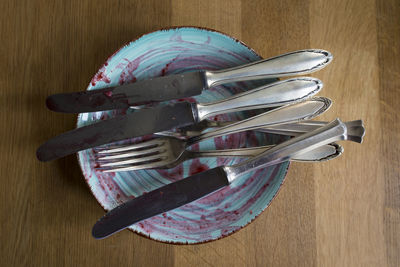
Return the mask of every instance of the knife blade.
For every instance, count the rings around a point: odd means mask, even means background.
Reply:
[[[238,94],[223,100],[211,103],[194,103],[182,102],[165,106],[159,106],[147,109],[142,109],[126,115],[117,117],[72,130],[55,137],[49,140],[39,147],[37,151],[37,158],[41,161],[47,161],[52,160],[72,154],[82,150],[126,139],[168,130],[179,127],[184,127],[195,123],[202,120],[207,117],[217,114],[259,108],[276,107],[276,106],[294,103],[307,99],[320,91],[323,85],[321,81],[317,79],[309,77],[302,77],[285,80],[264,86]]]
[[[291,159],[297,155],[307,152],[333,142],[341,140],[347,140],[356,141],[361,143],[364,132],[364,128],[361,121],[357,121],[348,123],[344,123],[337,119],[330,123],[304,135],[299,136],[277,145],[273,148],[253,158],[232,166],[217,167],[166,185],[150,192],[128,201],[121,205],[111,210],[96,222],[92,230],[93,237],[100,239],[107,237],[128,227],[133,224],[179,207],[206,196],[230,184],[239,177],[251,171],[271,166]],[[350,137],[348,136],[357,136],[357,138]]]
[[[332,56],[328,51],[313,49],[296,51],[271,58],[228,69],[216,71],[199,71],[187,73],[164,76],[136,82],[130,84],[94,90],[70,93],[65,93],[50,95],[46,101],[47,107],[51,110],[59,112],[74,113],[90,112],[125,108],[150,102],[158,102],[198,95],[204,90],[217,85],[231,82],[280,77],[307,74],[321,69],[331,62]]]

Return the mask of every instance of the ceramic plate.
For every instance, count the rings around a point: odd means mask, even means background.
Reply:
[[[203,69],[214,70],[227,68],[258,60],[262,58],[241,42],[224,34],[211,30],[187,27],[156,31],[145,35],[121,48],[107,60],[90,82],[87,90],[93,90],[154,77]],[[173,243],[198,243],[218,239],[228,235],[247,225],[265,209],[277,193],[287,172],[288,162],[250,173],[234,181],[231,185],[204,198],[171,211],[130,226],[131,230],[155,240]],[[93,194],[101,205],[107,211],[130,199],[174,181],[217,166],[236,164],[240,159],[206,158],[190,160],[172,169],[164,170],[148,170],[112,173],[103,173],[95,169],[94,152],[90,149],[78,153],[78,159],[84,176]],[[276,136],[253,132],[246,132],[217,138],[194,145],[191,149],[197,150],[234,148],[269,144],[278,141]],[[186,100],[192,101],[208,102],[224,98],[236,93],[253,88],[267,81],[233,83],[206,90],[200,95]],[[77,125],[79,127],[120,114],[135,111],[132,109],[118,111],[87,113],[79,114]],[[211,118],[215,120],[238,120],[257,114],[253,111],[221,115]],[[152,135],[121,142],[126,143],[138,142],[152,138]]]

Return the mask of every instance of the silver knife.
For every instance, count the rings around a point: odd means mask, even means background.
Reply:
[[[85,91],[72,93],[55,94],[48,97],[46,101],[47,107],[51,110],[60,112],[73,113],[89,112],[127,108],[131,106],[151,102],[157,102],[199,95],[203,90],[214,86],[231,82],[282,77],[297,75],[308,74],[321,69],[331,62],[332,56],[328,51],[313,49],[296,51],[271,58],[224,70],[214,71],[199,71],[154,78],[124,85],[96,90]]]
[[[286,104],[294,103],[305,100],[321,90],[322,86],[322,82],[318,79],[307,77],[286,80],[247,91],[223,100],[211,103],[194,103],[182,102],[170,105],[138,110],[130,114],[113,118],[69,131],[53,138],[49,140],[39,147],[36,154],[39,160],[44,161],[53,160],[86,149],[130,138],[137,137],[157,132],[169,130],[173,128],[182,127],[194,124],[209,116],[223,113],[260,108],[274,107]],[[329,100],[322,98],[312,103],[317,103],[316,110],[326,108],[331,104]],[[325,106],[325,102],[329,104]]]
[[[166,212],[184,205],[196,200],[227,186],[239,177],[251,171],[271,166],[291,159],[300,154],[306,153],[324,145],[341,140],[348,140],[361,143],[365,132],[362,121],[353,121],[344,123],[337,119],[330,123],[313,131],[291,139],[278,145],[271,149],[253,158],[232,166],[226,166],[214,168],[169,184],[150,192],[128,201],[110,211],[98,221],[97,221],[92,230],[92,234],[96,239],[101,239],[109,236],[128,227],[133,224],[162,213]]]

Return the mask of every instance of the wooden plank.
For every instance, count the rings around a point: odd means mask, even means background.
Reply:
[[[241,0],[224,1],[204,0],[171,0],[171,25],[176,26],[193,26],[211,28],[225,33],[240,39],[241,37],[241,4],[242,6]]]
[[[382,138],[380,144],[382,156],[380,160],[384,167],[385,196],[383,213],[384,219],[384,233],[388,266],[400,266],[400,133],[400,104],[400,50],[400,5],[399,1],[385,1],[379,0],[377,3],[377,26],[378,48],[379,76],[379,83],[380,117]]]
[[[270,207],[249,226],[244,229],[245,235],[245,242],[248,266],[316,266],[316,258],[315,219],[314,194],[314,176],[312,164],[293,163],[290,167],[286,180],[277,196],[273,201]],[[245,42],[257,51],[264,57],[269,57],[291,51],[310,47],[309,36],[309,10],[308,1],[250,1],[243,1],[242,6],[242,35]]]
[[[155,242],[126,231],[112,238],[101,241],[94,240],[91,236],[91,228],[94,223],[104,212],[90,193],[84,181],[75,156],[49,163],[39,163],[35,157],[35,151],[41,142],[54,135],[73,128],[76,120],[76,116],[51,113],[45,108],[44,101],[47,95],[52,93],[81,90],[86,88],[91,78],[107,57],[124,44],[142,34],[169,24],[170,8],[168,1],[120,1],[116,2],[100,1],[42,1],[20,1],[8,2],[2,1],[1,36],[5,37],[2,44],[1,85],[1,148],[0,159],[2,163],[0,180],[3,185],[0,190],[1,199],[2,227],[1,233],[2,247],[1,251],[2,265],[7,266],[116,266],[122,265],[147,266],[159,266],[161,261],[166,267],[173,264],[173,248],[168,245]]]
[[[384,190],[383,170],[381,165],[377,163],[380,153],[381,124],[379,120],[379,87],[375,6],[375,1],[349,1],[345,0],[329,1],[311,0],[310,5],[311,15],[310,26],[310,38],[312,46],[327,49],[333,53],[334,59],[330,66],[322,72],[320,77],[326,85],[321,94],[329,97],[334,101],[334,105],[323,117],[328,120],[339,117],[345,120],[363,119],[366,127],[366,135],[365,142],[361,145],[348,142],[344,144],[345,151],[342,157],[336,160],[316,165],[315,171],[316,185],[316,231],[318,251],[317,256],[318,266],[385,266],[385,243],[383,237],[383,222],[382,213]]]

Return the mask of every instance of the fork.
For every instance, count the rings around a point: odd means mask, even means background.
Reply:
[[[260,132],[278,134],[280,135],[297,136],[304,133],[312,131],[318,128],[327,124],[327,122],[321,121],[304,121],[294,123],[290,123],[275,125],[264,127],[254,130]],[[165,131],[154,134],[160,136],[169,137],[186,140],[191,137],[199,135],[204,132],[210,128],[219,128],[230,125],[234,123],[234,121],[215,121],[205,120],[190,126],[179,128],[176,132],[170,131]]]
[[[206,128],[218,128],[221,124],[218,122],[209,121],[212,122],[204,124],[197,129],[185,130],[170,135],[166,134],[169,137],[163,137],[139,144],[131,145],[122,145],[113,149],[107,148],[101,148],[96,150],[96,158],[98,165],[98,169],[106,172],[113,171],[115,166],[127,165],[133,168],[126,168],[125,171],[152,168],[154,163],[149,163],[152,165],[145,165],[146,158],[142,158],[144,162],[122,163],[132,157],[142,157],[160,150],[160,156],[171,157],[170,159],[165,158],[166,161],[173,161],[174,154],[170,153],[166,153],[177,147],[179,142],[178,139],[186,139],[201,134]],[[234,149],[199,151],[184,150],[183,154],[174,162],[166,165],[162,168],[172,168],[185,161],[191,159],[205,157],[222,157],[226,158],[235,157],[253,157],[264,151],[273,147],[274,145]],[[327,124],[327,122],[317,121],[304,121],[304,122],[275,125],[265,128],[255,129],[255,131],[292,136],[297,136],[304,133],[312,131]],[[319,148],[314,151],[300,155],[291,161],[314,162],[329,160],[338,156],[343,152],[343,148],[337,144],[330,144]],[[154,149],[143,152],[139,149],[145,149],[151,147]],[[233,122],[228,122],[224,125],[231,125]],[[143,165],[134,165],[142,163]]]
[[[299,103],[285,106],[275,109],[236,123],[194,136],[186,140],[182,140],[174,138],[159,138],[129,146],[125,146],[102,150],[97,150],[97,155],[105,154],[106,158],[99,156],[97,162],[100,169],[105,172],[109,172],[135,170],[153,168],[169,168],[177,165],[188,157],[189,153],[185,153],[186,149],[190,146],[205,140],[221,136],[278,124],[287,123],[304,120],[308,120],[317,116],[328,109],[331,104],[331,100],[322,97]],[[111,159],[109,153],[120,153],[111,155]],[[131,165],[126,168],[127,163]],[[128,153],[129,150],[135,150]]]
[[[178,139],[162,138],[157,138],[155,145],[155,151],[159,148],[158,152],[160,152],[155,159],[151,159],[151,157],[143,157],[144,162],[139,161],[131,163],[131,161],[124,159],[142,155],[142,151],[134,149],[129,149],[134,151],[133,152],[123,153],[118,153],[118,149],[112,153],[112,150],[99,151],[101,157],[97,159],[97,162],[100,166],[95,168],[105,172],[126,171],[159,168],[173,168],[183,162],[191,159],[212,157],[229,158],[245,158],[254,157],[274,147],[276,145],[269,145],[256,147],[233,149],[218,150],[198,151],[193,151],[185,150],[176,158],[173,153],[169,153],[179,146]],[[335,143],[325,145],[308,152],[301,154],[295,156],[291,161],[306,162],[318,162],[330,160],[339,156],[343,153],[343,147]],[[164,157],[164,162],[159,163],[161,164],[167,163],[162,166],[157,166],[153,160]]]

